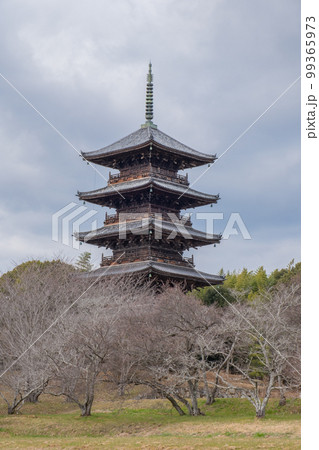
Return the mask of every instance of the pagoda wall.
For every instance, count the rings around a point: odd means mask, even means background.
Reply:
[[[179,252],[172,249],[168,247],[148,245],[137,247],[129,247],[125,249],[119,249],[113,250],[113,256],[107,257],[103,257],[102,260],[101,266],[106,266],[112,264],[135,262],[149,260],[160,262],[177,264],[178,265],[189,266],[190,263],[193,264],[193,259],[183,257]]]
[[[170,170],[148,164],[147,165],[135,166],[123,169],[119,173],[111,174],[109,176],[109,180],[108,185],[112,184],[113,185],[121,182],[135,180],[142,178],[150,177],[157,178],[187,186],[189,185],[188,179],[188,175],[182,175],[177,173],[177,170]]]

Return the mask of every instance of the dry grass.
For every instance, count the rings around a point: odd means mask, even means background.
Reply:
[[[58,398],[42,396],[38,405],[29,404],[24,406],[22,413],[14,416],[6,416],[4,404],[1,404],[0,429],[0,448],[31,449],[51,448],[56,449],[97,449],[101,448],[120,449],[217,449],[221,448],[234,449],[300,449],[299,401],[289,401],[286,407],[279,408],[276,400],[271,401],[266,419],[260,421],[254,417],[254,410],[247,401],[239,399],[221,399],[209,407],[203,407],[207,415],[199,417],[179,417],[166,400],[138,400],[126,398],[122,401],[113,399],[104,393],[94,405],[92,417],[81,418],[77,407]]]

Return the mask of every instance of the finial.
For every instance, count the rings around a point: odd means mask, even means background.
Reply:
[[[153,79],[152,68],[152,64],[150,61],[149,66],[149,70],[147,75],[146,96],[146,103],[145,114],[146,122],[140,127],[144,128],[148,127],[157,128],[157,126],[152,122],[153,116]]]

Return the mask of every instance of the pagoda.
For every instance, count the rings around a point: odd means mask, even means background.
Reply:
[[[222,235],[208,234],[193,228],[189,216],[181,216],[181,210],[217,203],[219,196],[199,192],[190,188],[188,177],[177,173],[181,170],[212,163],[217,159],[215,155],[203,154],[183,144],[160,131],[153,122],[153,83],[152,66],[150,62],[147,78],[145,123],[138,130],[114,143],[96,151],[82,153],[83,160],[117,170],[117,173],[110,174],[107,186],[93,191],[77,193],[80,200],[115,209],[116,213],[111,215],[106,213],[103,227],[93,231],[79,232],[76,237],[79,241],[113,250],[113,256],[102,256],[101,267],[86,275],[92,277],[108,277],[113,275],[142,274],[158,283],[167,282],[183,282],[188,289],[211,284],[215,285],[223,283],[224,277],[200,272],[194,267],[193,257],[189,258],[183,256],[183,251],[206,245],[219,243]]]

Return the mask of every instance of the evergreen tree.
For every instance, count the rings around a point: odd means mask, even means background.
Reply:
[[[93,266],[91,263],[91,253],[89,252],[84,252],[82,253],[81,253],[77,260],[75,264],[75,267],[80,271],[84,272],[88,272],[92,270]]]
[[[236,272],[234,272],[230,273],[229,270],[226,275],[226,279],[224,283],[224,286],[226,286],[231,289],[234,289],[236,285],[237,280],[237,276]]]
[[[262,266],[257,269],[257,271],[253,274],[251,282],[250,291],[248,295],[248,299],[251,300],[258,295],[259,295],[267,289],[269,285],[269,282],[267,274],[263,266]]]
[[[223,285],[218,285],[213,287],[211,286],[207,286],[203,288],[196,289],[194,292],[197,297],[202,301],[202,303],[208,306],[214,304],[221,307],[226,306],[230,303],[234,302],[236,299],[232,295],[230,289]]]
[[[245,291],[249,292],[251,288],[252,280],[253,275],[252,272],[248,272],[247,268],[244,268],[240,274],[237,277],[235,288],[236,290],[241,291]]]

